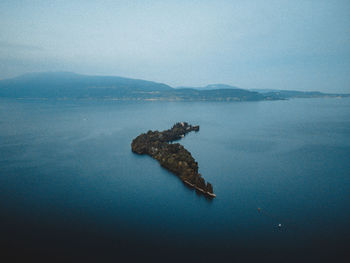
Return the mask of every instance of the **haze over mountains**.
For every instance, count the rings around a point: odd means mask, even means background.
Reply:
[[[175,100],[198,101],[248,101],[271,100],[285,99],[295,97],[304,97],[302,98],[332,96],[346,97],[350,94],[328,94],[317,92],[284,91],[282,90],[244,90],[233,86],[222,84],[213,84],[202,87],[181,87],[173,88],[166,84],[143,80],[112,76],[97,76],[83,75],[70,72],[46,72],[42,73],[32,73],[26,74],[10,79],[0,80],[0,97],[19,98],[53,98],[100,99],[133,100]]]
[[[207,90],[224,89],[238,89],[238,87],[233,86],[225,84],[209,84],[209,85],[202,87],[195,87],[185,86],[175,87],[178,89],[190,88],[194,89],[203,90]]]

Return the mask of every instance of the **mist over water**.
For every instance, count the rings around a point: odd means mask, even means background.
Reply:
[[[65,101],[14,100],[0,99],[0,241],[4,254],[16,259],[95,261],[140,260],[152,259],[158,261],[197,260],[214,262],[222,260],[243,262],[264,260],[289,262],[346,262],[350,255],[347,249],[350,239],[350,175],[350,140],[350,99],[299,99],[284,101],[247,102],[243,103],[177,102]],[[132,154],[130,144],[132,139],[144,131],[169,129],[178,120],[201,126],[199,133],[190,133],[180,141],[199,163],[199,169],[205,179],[213,184],[217,198],[210,201],[188,188],[175,176],[164,169],[153,158]]]

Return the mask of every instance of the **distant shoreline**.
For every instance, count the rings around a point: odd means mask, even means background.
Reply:
[[[294,98],[341,98],[350,97],[350,94],[330,93],[324,93],[316,91],[279,90],[275,89],[261,90],[257,89],[251,90],[238,88],[233,86],[222,84],[211,84],[204,87],[192,87],[174,88],[166,84],[152,81],[112,76],[100,76],[84,75],[68,72],[45,72],[39,73],[24,74],[15,78],[0,80],[0,97],[6,98],[27,99],[50,99],[65,100],[69,99],[90,100],[147,101],[188,101],[192,102],[199,101],[230,102],[253,101],[265,101],[284,100]]]
[[[218,100],[202,99],[196,99],[189,100],[191,99],[165,98],[153,98],[149,99],[127,98],[73,98],[75,97],[69,98],[65,98],[57,97],[59,98],[53,97],[55,98],[47,97],[0,97],[0,99],[23,100],[21,101],[27,100],[50,101],[48,100],[57,101],[67,101],[71,100],[78,101],[122,101],[145,102],[217,102],[221,103],[230,102],[228,103],[244,102],[279,101],[285,101],[293,99],[346,99],[350,98],[350,96],[325,96],[321,97],[292,97],[290,98],[270,99],[255,101],[233,100],[226,100],[222,99],[222,100],[216,99]]]

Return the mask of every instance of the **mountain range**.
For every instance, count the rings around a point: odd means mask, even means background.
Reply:
[[[200,101],[246,101],[275,100],[286,99],[296,97],[308,98],[313,97],[348,97],[350,94],[329,94],[317,92],[308,92],[277,90],[244,90],[233,86],[222,84],[213,84],[202,87],[181,87],[173,88],[166,84],[150,81],[113,76],[96,76],[84,75],[68,72],[44,72],[42,73],[29,73],[13,78],[0,80],[0,97],[15,98],[51,98],[60,99],[64,98],[87,99],[104,99],[127,100],[145,100]]]

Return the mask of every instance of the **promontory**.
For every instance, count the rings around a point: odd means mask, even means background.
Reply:
[[[202,176],[198,171],[198,164],[192,156],[190,152],[185,149],[181,144],[171,142],[181,139],[188,133],[192,131],[199,131],[199,126],[193,126],[185,122],[180,122],[175,124],[172,128],[161,132],[157,131],[149,131],[138,136],[132,141],[131,146],[133,152],[139,154],[147,154],[158,161],[160,165],[178,176],[184,183],[210,198],[217,197],[213,192],[213,186],[208,182],[206,183]]]

